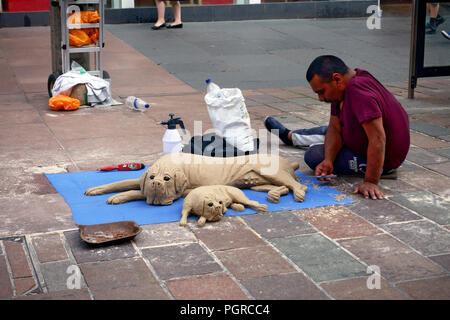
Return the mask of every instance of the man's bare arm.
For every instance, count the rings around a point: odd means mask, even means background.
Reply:
[[[364,197],[368,198],[369,196],[373,199],[382,199],[384,195],[379,188],[378,184],[383,168],[385,155],[386,141],[386,137],[381,117],[369,120],[362,123],[363,128],[365,131],[368,138],[367,163],[364,183],[355,188],[354,193],[361,193]]]
[[[324,159],[321,163],[316,166],[315,171],[315,175],[318,176],[328,175],[332,174],[334,167],[334,162],[337,156],[343,145],[341,133],[341,126],[338,117],[331,115],[329,124],[325,138],[324,149]],[[325,180],[332,180],[329,178],[325,178]]]

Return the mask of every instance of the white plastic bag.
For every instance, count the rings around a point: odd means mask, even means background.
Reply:
[[[71,64],[71,71],[76,72],[80,74],[82,74],[86,73],[86,70],[79,64],[74,60],[73,60]]]
[[[207,93],[204,98],[206,103],[209,115],[217,134],[226,139],[226,141],[241,151],[245,152],[254,150],[254,144],[249,115],[247,111],[244,98],[239,88],[221,88],[207,79]]]
[[[77,71],[69,71],[58,77],[54,84],[52,92],[54,96],[58,94],[62,94],[70,96],[71,91],[74,86],[78,84],[85,84],[87,92],[87,101],[92,106],[100,105],[105,106],[114,105],[118,103],[111,97],[110,85],[108,81],[98,77],[91,75],[87,72],[82,74]]]

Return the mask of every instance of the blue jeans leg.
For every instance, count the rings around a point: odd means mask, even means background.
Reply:
[[[301,147],[308,147],[315,144],[323,144],[325,139],[325,135],[328,127],[326,126],[322,126],[320,127],[316,127],[308,129],[300,129],[292,131],[292,141],[294,146]]]

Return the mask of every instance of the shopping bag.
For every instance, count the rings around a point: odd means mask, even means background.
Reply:
[[[80,105],[80,101],[77,99],[72,98],[68,96],[58,94],[49,99],[49,106],[53,111],[64,110],[68,111],[70,110],[74,110],[78,109]]]
[[[70,46],[81,47],[79,46],[86,45],[95,44],[98,40],[99,36],[99,32],[98,28],[85,28],[81,29],[69,29],[69,42]],[[100,21],[100,17],[97,11],[83,11],[79,12],[75,12],[69,15],[68,20],[68,24],[74,24],[97,23]]]
[[[206,103],[208,112],[212,123],[217,134],[222,137],[229,143],[241,151],[246,152],[250,152],[254,150],[254,139],[251,127],[250,118],[245,105],[245,100],[239,88],[221,88],[216,84],[207,81],[207,93],[204,98]]]

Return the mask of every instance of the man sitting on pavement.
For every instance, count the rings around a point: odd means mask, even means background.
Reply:
[[[382,199],[384,195],[378,186],[379,179],[383,175],[390,174],[404,162],[410,146],[409,121],[408,116],[401,105],[391,93],[367,71],[360,69],[351,70],[340,58],[333,56],[319,56],[309,66],[306,77],[312,89],[318,95],[319,100],[331,103],[331,114],[328,126],[318,127],[310,129],[301,129],[292,131],[286,128],[272,117],[267,117],[264,122],[267,129],[278,136],[285,144],[301,147],[309,147],[305,154],[304,159],[308,166],[312,168],[317,176],[326,176],[333,173],[348,174],[364,174],[364,182],[355,187],[354,193],[361,193],[365,198]]]

